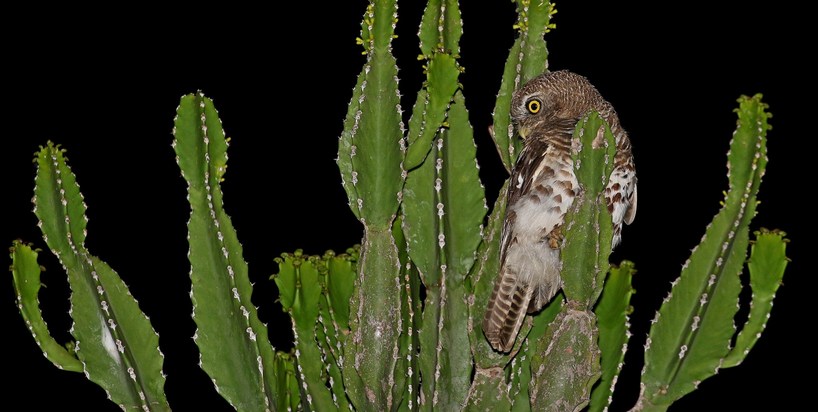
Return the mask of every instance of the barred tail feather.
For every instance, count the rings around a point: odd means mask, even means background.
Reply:
[[[483,331],[488,341],[495,350],[502,352],[508,352],[512,349],[533,295],[534,289],[518,283],[515,275],[510,272],[504,271],[495,283],[495,287],[489,300],[483,323]]]

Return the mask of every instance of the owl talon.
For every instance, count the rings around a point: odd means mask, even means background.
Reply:
[[[561,226],[556,226],[546,237],[549,246],[553,249],[558,249],[564,236],[561,232]]]

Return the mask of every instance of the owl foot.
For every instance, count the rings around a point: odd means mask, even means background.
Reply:
[[[556,226],[546,237],[549,246],[553,249],[558,249],[564,236],[561,231],[561,226]]]

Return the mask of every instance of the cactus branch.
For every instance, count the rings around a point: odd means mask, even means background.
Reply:
[[[124,283],[109,266],[89,253],[85,247],[86,207],[74,175],[68,166],[62,150],[50,142],[37,153],[37,173],[34,200],[35,210],[44,239],[53,253],[58,257],[66,271],[72,292],[70,314],[74,322],[70,331],[76,340],[76,352],[87,378],[104,388],[112,400],[123,408],[140,408],[144,410],[169,410],[163,389],[165,379],[162,372],[163,356],[158,346],[158,336]]]
[[[182,96],[174,124],[174,147],[181,172],[188,184],[188,198],[191,208],[188,230],[190,273],[192,284],[193,317],[198,328],[194,337],[200,351],[200,365],[210,376],[220,394],[238,410],[261,410],[277,403],[273,386],[273,349],[268,340],[266,327],[258,318],[256,308],[250,300],[252,290],[248,275],[247,265],[242,256],[242,249],[230,219],[224,210],[220,185],[227,167],[227,140],[212,101],[201,94]]]
[[[788,262],[786,255],[786,234],[781,231],[770,231],[763,229],[755,233],[755,240],[752,245],[748,266],[750,277],[750,285],[753,293],[748,320],[737,337],[735,345],[724,361],[722,367],[733,367],[740,364],[758,340],[768,321],[776,291],[782,283],[783,275]]]
[[[738,126],[733,136],[728,154],[728,172],[729,188],[721,209],[708,227],[701,241],[683,267],[680,277],[672,283],[672,288],[655,317],[646,345],[641,394],[634,410],[662,410],[675,400],[695,389],[700,382],[718,372],[730,350],[735,328],[733,318],[738,309],[738,298],[741,287],[739,276],[745,260],[749,237],[749,224],[755,213],[757,202],[756,198],[766,164],[766,138],[768,113],[760,95],[739,98]]]
[[[20,241],[14,241],[11,250],[13,280],[17,298],[17,305],[26,324],[45,357],[60,369],[76,372],[83,372],[83,365],[74,354],[58,343],[52,337],[42,316],[39,306],[38,295],[41,285],[40,278],[41,268],[37,260],[38,252]]]
[[[623,365],[628,340],[630,336],[628,316],[630,312],[630,298],[634,292],[631,286],[632,277],[635,272],[634,263],[624,260],[618,267],[611,267],[605,285],[602,295],[594,310],[598,320],[599,330],[599,345],[601,352],[601,366],[602,374],[598,385],[593,389],[589,411],[603,411],[609,406],[619,373]]]
[[[513,27],[518,30],[518,36],[510,51],[505,67],[493,114],[493,125],[491,129],[491,134],[501,159],[506,169],[510,174],[521,149],[522,142],[514,136],[510,115],[510,103],[514,91],[531,79],[548,70],[546,45],[543,35],[556,26],[551,23],[551,18],[556,12],[554,4],[548,1],[517,0],[518,21]]]

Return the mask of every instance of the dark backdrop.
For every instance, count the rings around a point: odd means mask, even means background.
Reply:
[[[268,277],[274,270],[273,257],[300,247],[309,253],[344,249],[360,240],[361,228],[349,211],[334,160],[346,106],[363,58],[356,43],[364,1],[300,9],[254,10],[195,9],[181,14],[152,8],[115,11],[89,10],[7,10],[3,15],[2,136],[3,218],[1,242],[22,238],[44,248],[32,211],[33,151],[50,139],[65,146],[89,208],[88,248],[120,273],[161,336],[169,401],[177,410],[230,410],[198,366],[188,294],[185,185],[179,174],[170,145],[172,121],[179,96],[200,89],[214,99],[232,144],[224,189],[227,207],[239,234],[256,288],[253,298],[277,348],[289,348],[292,337]],[[794,373],[815,368],[806,334],[815,312],[808,297],[815,283],[807,271],[807,252],[814,247],[807,210],[815,173],[806,157],[815,153],[813,115],[803,96],[815,96],[803,55],[815,46],[807,46],[804,10],[788,10],[774,3],[720,2],[721,11],[693,2],[641,7],[624,3],[558,2],[557,29],[547,36],[551,69],[570,69],[587,76],[616,108],[634,146],[640,185],[639,214],[612,258],[636,261],[633,336],[613,410],[625,410],[637,396],[642,345],[649,321],[690,251],[717,210],[726,186],[725,155],[735,123],[735,99],[741,94],[763,93],[774,114],[769,144],[770,161],[753,227],[779,227],[789,232],[791,262],[766,331],[744,364],[708,380],[673,409],[756,409],[766,401],[786,410],[798,405],[808,385]],[[461,77],[478,144],[482,176],[491,201],[505,176],[486,131],[506,54],[513,41],[514,7],[509,1],[465,2],[462,7],[465,24],[461,55],[465,72]],[[7,403],[17,399],[37,409],[115,410],[101,389],[80,375],[57,370],[42,356],[16,311],[10,276],[1,282],[0,307],[3,324]],[[422,7],[402,0],[396,48],[405,106],[410,108],[422,79],[416,33]],[[63,342],[69,339],[68,292],[64,274],[51,254],[42,253],[45,271],[41,303],[52,331]]]

